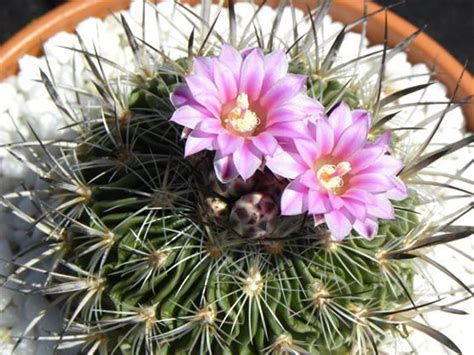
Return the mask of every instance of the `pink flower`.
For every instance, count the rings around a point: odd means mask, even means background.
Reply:
[[[396,175],[403,167],[402,162],[388,153],[389,135],[385,133],[373,142],[367,141],[370,124],[370,116],[367,111],[359,110],[351,111],[343,102],[330,115],[328,119],[323,118],[314,123],[307,124],[311,139],[294,138],[294,144],[282,148],[267,162],[267,166],[276,174],[294,180],[289,183],[282,195],[281,204],[282,215],[294,215],[306,212],[324,221],[335,238],[340,241],[349,234],[353,228],[362,236],[370,238],[376,234],[378,229],[377,219],[395,219],[394,210],[390,200],[401,200],[407,197],[406,187]]]
[[[196,58],[194,62],[194,72],[185,78],[186,84],[178,86],[170,98],[177,109],[171,119],[189,130],[185,146],[185,155],[188,156],[204,150],[215,150],[214,168],[220,181],[228,182],[240,175],[245,180],[252,176],[258,168],[262,168],[266,160],[274,154],[285,139],[306,136],[304,120],[314,120],[322,111],[322,106],[305,95],[305,76],[288,74],[288,63],[284,51],[278,50],[265,56],[260,48],[251,49],[240,53],[230,46],[224,45],[219,57],[208,58],[204,57]],[[308,117],[307,112],[313,112],[315,116]]]

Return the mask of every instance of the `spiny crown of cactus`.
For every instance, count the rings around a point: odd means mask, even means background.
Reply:
[[[279,7],[270,36],[262,37],[255,22],[237,41],[232,1],[229,12],[230,34],[226,40],[213,30],[215,23],[198,15],[185,57],[172,61],[163,51],[136,40],[124,18],[120,19],[136,59],[136,70],[114,81],[104,75],[102,66],[114,64],[95,53],[82,50],[93,75],[91,92],[97,103],[97,109],[72,105],[63,98],[52,78],[41,72],[43,83],[58,107],[70,120],[76,136],[70,140],[12,144],[7,149],[40,176],[47,184],[46,190],[15,193],[2,197],[2,203],[45,235],[34,259],[18,267],[4,285],[17,285],[19,292],[44,295],[63,310],[63,331],[38,340],[55,342],[58,350],[80,346],[81,351],[133,354],[213,353],[218,354],[309,353],[314,354],[377,353],[379,344],[387,337],[405,338],[408,327],[424,332],[454,351],[460,351],[447,337],[413,318],[438,306],[433,302],[419,303],[413,297],[413,279],[420,261],[435,265],[447,274],[451,273],[425,255],[425,248],[470,236],[472,227],[451,227],[452,221],[433,226],[420,218],[417,208],[425,203],[427,197],[412,183],[419,172],[437,159],[473,142],[472,136],[432,153],[423,154],[430,137],[416,155],[404,157],[404,168],[400,162],[397,131],[389,126],[396,114],[387,113],[389,105],[404,95],[426,88],[423,84],[383,97],[385,64],[389,57],[405,49],[416,34],[395,47],[336,66],[334,59],[348,29],[359,23],[365,23],[369,15],[343,29],[325,52],[317,38],[330,2],[326,1],[305,16],[312,26],[306,34],[294,23],[295,41],[284,44],[285,52],[274,48],[278,39],[275,35],[283,8]],[[28,216],[14,202],[20,196],[29,195],[38,208],[37,216]],[[377,71],[358,75],[351,73],[354,64],[366,61],[376,64]],[[341,117],[355,128],[342,149],[339,121]],[[357,170],[371,169],[373,176],[382,168],[391,171],[356,184]],[[336,206],[351,187],[356,187],[345,212]],[[30,284],[21,278],[30,273],[44,274],[43,284]],[[220,122],[208,123],[209,113],[222,103]],[[357,163],[347,149],[366,149]],[[473,291],[453,274],[449,275],[471,295]],[[305,153],[318,163],[306,166]],[[375,73],[376,79],[369,88],[365,81]],[[382,156],[389,163],[372,166]],[[241,73],[229,64],[241,62]],[[192,11],[176,3],[176,11]],[[206,0],[202,5],[204,15],[210,5]],[[280,110],[281,115],[270,116],[271,109]],[[44,316],[43,312],[33,322],[32,327]],[[265,132],[267,140],[257,141]]]

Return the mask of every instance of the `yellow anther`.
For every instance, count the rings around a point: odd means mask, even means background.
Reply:
[[[334,193],[339,189],[344,186],[344,176],[351,171],[351,166],[349,162],[344,161],[334,165],[330,164],[326,164],[320,167],[316,172],[316,176],[321,185],[326,189]]]

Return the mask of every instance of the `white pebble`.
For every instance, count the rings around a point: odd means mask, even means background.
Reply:
[[[0,105],[0,113],[6,112],[8,109],[10,104],[14,99],[16,95],[15,89],[12,84],[6,83],[0,83],[0,98],[1,96]]]

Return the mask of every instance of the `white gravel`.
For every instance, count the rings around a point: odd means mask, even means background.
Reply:
[[[91,75],[81,55],[60,47],[78,47],[77,38],[72,34],[61,32],[49,39],[45,44],[45,52],[48,56],[49,68],[44,57],[38,58],[27,55],[20,60],[18,74],[3,81],[0,86],[0,144],[20,141],[17,128],[25,139],[34,140],[27,126],[28,121],[43,140],[58,138],[67,133],[59,128],[68,124],[53,103],[42,84],[37,82],[40,69],[50,74],[63,88],[74,87],[86,90],[92,90],[90,81]],[[192,29],[191,24],[182,13],[176,10],[169,0],[156,6],[160,16],[156,16],[155,10],[147,4],[144,36],[146,41],[156,48],[161,47],[174,59],[186,53],[187,39]],[[117,17],[111,15],[103,20],[90,18],[80,23],[76,29],[90,51],[96,48],[99,54],[129,69],[134,70],[133,57],[130,48],[125,47],[126,37]],[[0,354],[10,354],[12,347],[11,335],[19,335],[29,322],[47,303],[43,298],[23,296],[3,288],[0,292]],[[0,260],[9,260],[13,250],[24,250],[39,237],[24,223],[13,218],[0,206]],[[386,89],[386,94],[419,83],[427,82],[428,76],[399,79],[395,79],[430,72],[424,64],[410,65],[405,53],[399,53],[387,65],[386,76],[394,81]],[[455,316],[437,312],[427,318],[435,328],[441,329],[449,336],[467,353],[472,347],[469,330],[474,322],[474,316]],[[20,189],[19,181],[23,181],[33,189],[37,183],[36,178],[4,149],[0,149],[0,194]],[[444,246],[432,251],[432,256],[452,270],[469,284],[474,282],[472,262]],[[455,109],[447,115],[433,142],[431,150],[461,138],[464,133],[464,118],[460,109]],[[459,169],[471,160],[474,155],[473,149],[465,149],[440,161],[432,169],[455,175]],[[362,40],[363,53],[380,49],[380,45],[368,47],[368,41],[355,33],[349,33],[344,42],[337,61],[343,62],[354,57]],[[435,112],[439,111],[441,107],[423,106],[414,109],[404,109],[398,116],[398,123],[413,126]],[[129,10],[122,12],[136,36],[142,38],[142,1],[134,0]],[[459,207],[459,201],[434,203],[425,215],[427,221],[445,216]],[[426,136],[429,129],[405,136],[398,153],[408,157]],[[414,334],[413,340],[421,354],[444,354],[443,350],[433,340],[426,341],[426,336]],[[52,350],[48,345],[24,340],[15,354],[50,354]],[[242,33],[255,9],[248,3],[237,3],[236,8],[238,19],[238,33]],[[292,22],[291,11],[286,10],[277,36],[288,43],[292,38]],[[429,101],[446,100],[446,88],[439,82],[426,89],[423,97]],[[55,329],[59,323],[59,315],[53,313],[31,332],[31,336],[44,334],[45,329]],[[264,34],[269,34],[275,11],[265,5],[258,18]],[[327,16],[324,20],[324,33],[320,33],[320,38],[332,38],[343,26],[339,23],[335,23]],[[459,288],[438,272],[429,269],[430,275],[445,291]],[[216,24],[216,31],[225,39],[228,32],[226,9]],[[473,238],[453,244],[472,257],[474,253]],[[0,261],[0,274],[5,275],[11,271],[11,265]],[[399,103],[415,102],[421,94],[413,94],[400,100]],[[107,76],[113,78],[118,75],[112,67],[105,66]],[[461,219],[460,224],[472,224],[473,213]],[[62,95],[73,103],[75,98],[70,92],[62,89]],[[472,311],[474,305],[472,301],[456,307]],[[20,203],[25,212],[32,209],[26,199]],[[210,13],[212,20],[219,9],[215,5]],[[425,288],[419,288],[419,294],[433,291]],[[464,176],[474,176],[473,166]],[[296,16],[299,21],[304,15],[297,11]],[[307,22],[301,29],[301,33],[310,26]],[[393,347],[388,346],[387,353],[393,353]],[[325,47],[326,52],[331,41],[327,40]],[[158,23],[162,31],[157,31]],[[368,82],[373,84],[373,76]]]

